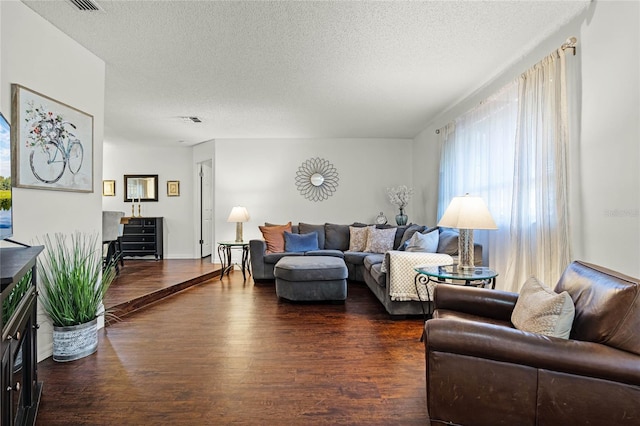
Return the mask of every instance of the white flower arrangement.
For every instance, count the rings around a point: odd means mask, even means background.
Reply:
[[[387,191],[389,198],[390,202],[395,205],[401,210],[405,208],[413,195],[413,188],[410,188],[405,185],[401,185],[396,188],[388,188]]]

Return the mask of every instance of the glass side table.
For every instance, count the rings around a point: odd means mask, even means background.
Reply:
[[[249,242],[243,241],[239,242],[233,241],[223,241],[218,243],[218,253],[222,266],[222,270],[220,276],[221,281],[226,272],[228,277],[230,272],[233,268],[231,253],[232,249],[242,250],[242,255],[241,268],[244,280],[246,280],[245,271],[252,275],[249,266]]]
[[[441,284],[471,286],[495,289],[495,283],[498,273],[488,267],[458,268],[458,265],[445,265],[443,266],[418,266],[414,268],[416,275],[414,279],[417,294],[420,301],[429,303],[428,312],[425,311],[423,302],[423,312],[425,321],[432,316],[434,307],[432,295],[434,284]],[[425,285],[427,300],[423,301],[420,298],[420,292],[417,285]],[[420,341],[424,341],[424,330],[423,330]]]
[[[448,284],[479,287],[495,289],[495,283],[498,273],[490,268],[481,266],[472,268],[458,268],[458,265],[447,265],[443,266],[418,266],[414,268],[416,275],[414,281],[419,299],[421,294],[418,290],[418,284],[425,285],[427,298],[424,302],[432,302],[432,297],[433,287],[436,284]],[[431,303],[429,307],[429,316],[432,316],[433,304]],[[426,317],[427,313],[423,311]]]

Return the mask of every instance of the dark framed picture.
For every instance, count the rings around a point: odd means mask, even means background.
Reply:
[[[12,84],[12,129],[12,142],[14,149],[15,160],[13,162],[16,187],[82,192],[93,192],[93,116],[73,107],[17,84]]]
[[[170,196],[179,196],[180,194],[180,182],[178,181],[167,181],[167,195]]]

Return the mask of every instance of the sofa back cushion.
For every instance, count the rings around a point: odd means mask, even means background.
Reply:
[[[308,234],[313,232],[317,232],[318,246],[316,249],[325,249],[325,228],[324,224],[316,225],[304,223],[298,223],[298,234]]]
[[[578,340],[600,343],[640,355],[640,291],[640,284],[637,279],[591,264],[575,261],[567,267],[555,288],[555,292],[567,291],[573,300],[575,307],[575,315],[570,338]]]
[[[458,254],[458,243],[459,233],[453,229],[447,228],[439,228],[440,234],[439,238],[439,242],[437,252],[442,253],[448,254],[454,256]]]
[[[324,247],[325,249],[334,250],[347,251],[349,248],[349,225],[341,225],[326,223],[325,226],[325,238]]]

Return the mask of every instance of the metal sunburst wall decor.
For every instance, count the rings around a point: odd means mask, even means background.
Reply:
[[[300,193],[306,198],[312,201],[321,201],[325,200],[337,190],[339,179],[337,169],[327,160],[316,157],[307,160],[301,164],[296,173],[296,185]]]

